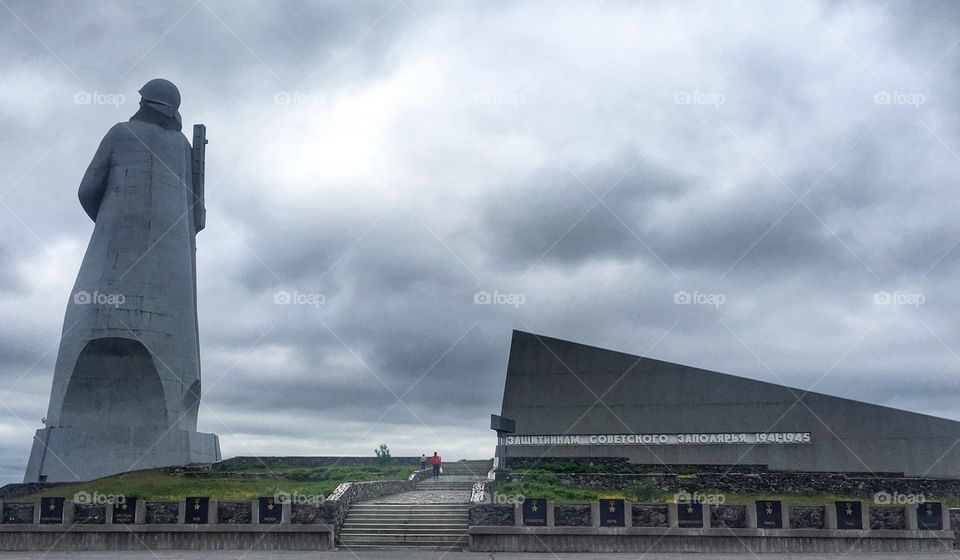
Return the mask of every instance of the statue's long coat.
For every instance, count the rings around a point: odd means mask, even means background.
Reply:
[[[190,144],[181,132],[137,119],[115,125],[104,137],[82,180],[78,193],[83,208],[96,223],[67,307],[48,414],[48,426],[119,424],[134,426],[174,426],[195,431],[200,385],[200,369],[196,301],[195,237],[202,204],[192,180]]]

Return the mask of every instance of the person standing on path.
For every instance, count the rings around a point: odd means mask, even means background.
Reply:
[[[428,462],[427,461],[427,457],[424,452],[423,454],[422,452],[420,459],[420,470],[426,470]]]
[[[441,467],[441,457],[435,451],[431,459],[433,470],[433,477],[436,478],[440,475]]]

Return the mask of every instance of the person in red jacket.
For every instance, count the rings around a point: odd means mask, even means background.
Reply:
[[[433,477],[436,478],[440,475],[441,465],[441,457],[435,451],[431,459],[431,462],[433,470]]]

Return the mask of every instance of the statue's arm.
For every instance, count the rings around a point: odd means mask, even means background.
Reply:
[[[111,149],[113,141],[113,129],[102,140],[81,181],[78,194],[81,205],[90,218],[95,221],[97,216],[101,201],[106,189],[110,169]]]

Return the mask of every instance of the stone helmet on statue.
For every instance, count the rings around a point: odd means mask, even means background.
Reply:
[[[173,83],[168,80],[160,78],[149,80],[138,92],[141,96],[140,105],[149,107],[167,116],[175,119],[178,124],[182,124],[181,116],[178,110],[181,102],[181,98],[179,90]]]

